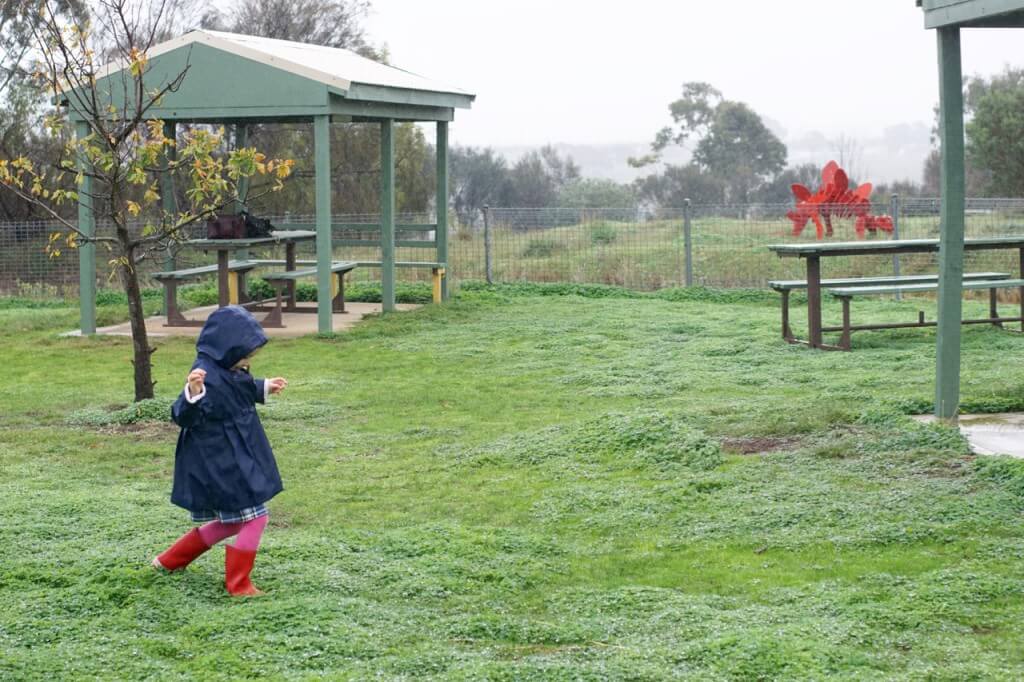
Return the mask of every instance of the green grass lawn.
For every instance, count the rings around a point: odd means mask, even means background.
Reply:
[[[0,303],[0,353],[5,379],[0,399],[0,679],[614,679],[1019,679],[1024,676],[1024,467],[1009,459],[972,457],[955,430],[917,425],[903,415],[931,405],[935,337],[928,329],[855,334],[853,353],[813,352],[780,341],[776,299],[757,293],[668,291],[651,297],[595,288],[564,296],[565,288],[509,287],[491,291],[466,286],[456,303],[369,321],[346,336],[273,341],[258,357],[253,370],[289,377],[289,390],[261,412],[287,487],[271,504],[271,520],[253,577],[268,596],[253,600],[231,599],[223,589],[223,549],[210,552],[181,574],[157,575],[147,562],[186,528],[186,513],[168,504],[176,428],[123,410],[131,389],[130,345],[122,338],[59,338],[77,319],[71,307]],[[1024,408],[1024,336],[973,326],[964,330],[963,395],[972,410]],[[187,339],[157,341],[158,402],[140,411],[159,414],[182,385],[195,349]],[[857,320],[909,318],[931,302],[856,302]],[[119,308],[103,307],[100,321],[116,319]]]

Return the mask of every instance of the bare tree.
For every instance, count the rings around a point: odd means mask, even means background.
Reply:
[[[383,54],[368,43],[362,23],[370,8],[369,0],[235,0],[226,11],[210,10],[203,15],[202,23],[207,28],[347,49],[373,59],[382,60]]]
[[[187,79],[189,66],[167,80],[150,80],[149,52],[159,38],[160,28],[174,0],[96,0],[90,23],[58,13],[58,3],[48,0],[41,3],[41,22],[32,29],[39,58],[35,72],[41,87],[63,106],[45,122],[48,133],[62,142],[58,156],[41,166],[24,157],[0,159],[0,184],[20,199],[37,205],[62,228],[50,235],[47,250],[53,258],[89,242],[107,249],[112,272],[126,293],[133,341],[135,400],[154,397],[150,357],[154,351],[148,341],[137,266],[184,237],[184,228],[237,200],[237,181],[257,175],[272,178],[263,191],[276,191],[292,169],[292,161],[268,161],[252,147],[224,153],[223,132],[206,128],[190,129],[180,141],[165,137],[164,123],[149,114],[162,98],[176,92]],[[66,217],[61,207],[81,199],[91,202],[96,216],[113,225],[113,234],[94,234]],[[165,174],[179,174],[185,180],[188,205],[182,210],[165,210],[160,194]],[[67,133],[70,121],[77,121],[86,133],[71,137]],[[114,58],[111,68],[103,68],[97,62],[97,54]]]
[[[862,174],[867,173],[867,169],[863,167],[863,147],[858,139],[842,132],[838,137],[833,140],[831,145],[838,164],[846,171],[848,177],[860,183],[866,181]]]

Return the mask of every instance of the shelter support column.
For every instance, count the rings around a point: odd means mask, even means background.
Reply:
[[[332,243],[331,188],[330,115],[316,115],[314,119],[315,173],[316,249],[317,253],[317,293],[318,329],[319,333],[333,333],[332,304]]]
[[[965,178],[964,126],[960,29],[954,26],[937,29],[940,82],[940,135],[942,155],[941,190],[942,203],[939,260],[939,275],[935,414],[938,419],[956,420],[959,404],[963,262],[964,250]]]
[[[395,173],[394,150],[394,120],[386,119],[381,122],[381,211],[381,263],[382,285],[382,308],[385,313],[395,311]]]
[[[437,260],[445,264],[446,274],[441,279],[441,300],[448,300],[448,276],[452,270],[449,260],[448,247],[448,195],[449,175],[448,152],[448,121],[438,121],[437,125],[436,138],[436,176],[437,182],[435,203],[436,207],[436,232],[435,237],[437,256]]]
[[[161,185],[160,190],[161,194],[162,208],[169,220],[176,220],[178,211],[177,199],[173,174],[169,172],[164,172],[160,179]],[[176,269],[174,242],[172,239],[168,244],[164,259],[164,270],[171,271]],[[177,160],[177,148],[175,144],[164,146],[163,168],[167,169]],[[176,143],[177,127],[175,122],[166,120],[163,124],[163,134],[165,138]],[[164,315],[166,315],[177,306],[170,298],[176,295],[172,288],[165,287]]]
[[[82,335],[91,335],[96,333],[96,250],[95,243],[82,241],[79,246],[80,292],[80,327]],[[93,211],[93,179],[88,173],[90,166],[84,154],[79,152],[79,169],[83,174],[83,179],[78,188],[78,228],[85,237],[95,237],[95,219]],[[86,121],[77,121],[75,132],[77,140],[81,141],[90,134],[90,127]]]
[[[244,177],[238,180],[237,189],[237,195],[238,199],[235,203],[235,213],[239,213],[247,208],[246,204],[250,186],[250,178]],[[237,123],[235,126],[235,149],[241,149],[248,146],[248,136],[249,128],[246,123]],[[239,260],[248,260],[249,256],[249,249],[240,249],[235,251],[235,258]]]

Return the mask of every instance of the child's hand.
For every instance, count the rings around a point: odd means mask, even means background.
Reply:
[[[266,380],[268,384],[270,394],[278,394],[282,392],[287,385],[287,380],[282,377],[278,377],[272,378]]]
[[[204,390],[204,382],[206,374],[206,371],[201,369],[194,369],[188,376],[187,380],[189,388],[189,395],[194,396],[200,393]]]

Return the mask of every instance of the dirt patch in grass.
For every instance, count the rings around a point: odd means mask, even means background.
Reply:
[[[109,435],[128,435],[138,439],[153,440],[171,440],[178,435],[180,427],[171,422],[143,421],[129,424],[109,424],[97,428],[98,432]]]
[[[746,437],[724,438],[721,442],[722,449],[729,454],[749,455],[791,450],[800,446],[801,438],[789,436],[790,437]]]

